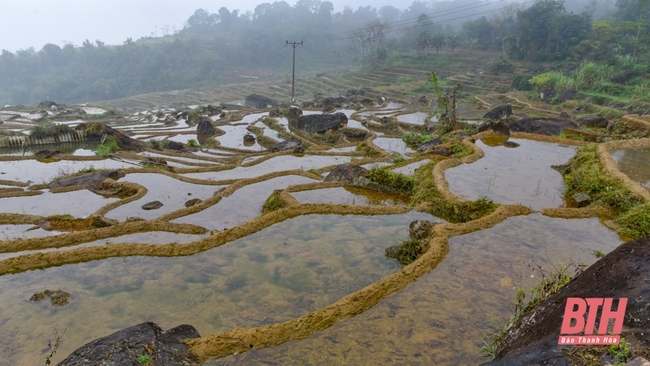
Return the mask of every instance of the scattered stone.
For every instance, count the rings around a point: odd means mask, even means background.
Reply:
[[[517,143],[512,141],[504,141],[506,142],[502,142],[501,145],[508,148],[515,148],[520,146],[521,145]]]
[[[252,108],[261,108],[274,107],[278,105],[278,101],[271,98],[256,94],[251,94],[245,98],[245,106]]]
[[[296,153],[304,152],[304,147],[301,141],[296,139],[289,139],[291,140],[286,140],[273,145],[269,148],[269,152],[276,152],[288,150],[292,150]]]
[[[209,119],[202,119],[197,126],[197,132],[199,135],[206,136],[213,136],[215,133],[215,129]]]
[[[357,186],[364,186],[372,184],[368,177],[370,171],[360,166],[345,164],[339,165],[333,170],[324,178],[324,182],[328,182],[339,181],[352,185]]]
[[[168,140],[166,144],[164,145],[164,149],[173,150],[179,151],[184,149],[184,145],[182,143],[175,141]]]
[[[155,167],[163,167],[167,168],[168,164],[164,159],[160,158],[151,157],[147,157],[142,163],[144,165],[151,165]]]
[[[41,301],[48,297],[50,298],[51,305],[56,307],[63,306],[68,304],[68,298],[70,297],[70,293],[60,290],[54,290],[54,291],[46,289],[42,292],[38,293],[34,293],[29,300],[35,302]]]
[[[339,131],[344,135],[354,141],[359,141],[363,140],[367,137],[368,133],[368,131],[361,129],[344,127],[346,128],[341,128]]]
[[[198,332],[192,325],[181,325],[164,332],[159,326],[151,322],[147,322],[121,330],[105,337],[100,338],[81,346],[57,365],[62,366],[110,365],[131,366],[140,366],[144,364],[137,358],[144,354],[148,355],[150,360],[149,365],[196,365],[200,364],[193,358],[183,341],[187,339],[201,337]]]
[[[486,113],[483,117],[485,119],[499,121],[505,119],[513,114],[512,107],[510,103],[506,103],[506,104],[498,106]]]
[[[294,119],[298,118],[303,115],[303,113],[301,109],[299,107],[295,106],[291,106],[289,110],[289,119]]]
[[[300,117],[294,120],[290,120],[289,123],[290,127],[308,133],[323,133],[329,130],[337,130],[347,124],[348,118],[343,112],[338,112],[333,114],[311,115],[300,116]]]
[[[573,194],[572,198],[575,203],[578,207],[585,207],[589,205],[591,201],[591,197],[587,194],[583,192]]]
[[[488,121],[481,124],[478,128],[478,132],[483,132],[488,130],[492,130],[496,134],[509,137],[510,135],[510,130],[508,126],[502,121]]]
[[[251,144],[255,143],[255,136],[254,136],[250,134],[245,134],[243,138],[244,143],[248,143]]]
[[[196,198],[186,201],[185,206],[186,207],[191,207],[202,202],[202,200],[198,198]]]
[[[561,92],[558,97],[558,101],[562,103],[567,101],[570,100],[574,100],[577,94],[577,90],[571,89],[570,90],[566,90]]]
[[[431,154],[443,156],[450,156],[451,154],[451,149],[447,147],[443,148],[435,148],[428,151],[426,152],[429,154]]]
[[[126,218],[126,222],[144,221],[146,220],[140,217],[134,216],[130,216]]]
[[[427,150],[436,146],[441,142],[440,138],[437,138],[426,142],[422,144],[417,148],[417,152],[421,153],[427,151]]]
[[[164,205],[159,201],[154,201],[144,204],[142,207],[142,209],[147,210],[151,210],[158,209]]]

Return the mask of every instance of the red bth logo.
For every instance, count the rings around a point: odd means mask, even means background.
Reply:
[[[613,298],[567,298],[561,330],[561,334],[558,340],[558,345],[603,345],[618,344],[622,330],[628,298],[619,298],[615,311],[613,308]],[[599,327],[594,335],[595,323],[599,310],[601,308]],[[611,320],[613,323],[613,328],[608,335],[608,328]]]

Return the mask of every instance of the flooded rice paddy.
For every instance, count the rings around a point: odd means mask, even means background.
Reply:
[[[650,164],[648,164],[650,157],[650,148],[639,148],[635,149],[614,150],[611,154],[620,170],[625,174],[645,188],[650,190]]]
[[[203,336],[238,328],[249,328],[285,322],[334,304],[346,296],[391,276],[400,275],[401,265],[385,257],[385,249],[409,238],[409,224],[415,220],[444,221],[429,214],[412,210],[410,197],[319,183],[338,164],[353,163],[369,168],[394,165],[385,160],[365,158],[352,143],[321,145],[315,139],[304,154],[270,153],[260,145],[242,143],[250,125],[262,128],[265,136],[281,141],[279,134],[259,121],[269,113],[239,113],[240,119],[218,118],[218,128],[226,134],[214,137],[207,145],[179,152],[149,148],[144,153],[118,153],[106,158],[96,157],[97,143],[47,145],[68,154],[50,162],[35,160],[33,146],[24,155],[20,149],[0,149],[0,268],[5,268],[0,277],[0,366],[42,364],[52,332],[67,329],[54,363],[85,343],[128,326],[151,320],[165,329],[185,323],[194,325]],[[594,263],[596,249],[608,253],[620,243],[620,238],[596,218],[567,220],[535,214],[512,216],[493,226],[449,238],[449,253],[434,270],[374,306],[305,339],[210,361],[206,365],[273,363],[286,364],[476,364],[485,361],[480,350],[483,334],[495,323],[503,323],[511,314],[510,306],[518,289],[528,290],[539,281],[533,269],[539,265],[547,270],[561,262]],[[519,147],[490,146],[477,140],[476,144],[486,155],[477,161],[447,169],[444,176],[452,193],[471,200],[485,196],[500,204],[518,203],[536,210],[564,206],[562,177],[550,166],[568,162],[577,148],[516,138]],[[127,118],[128,123],[113,124],[144,142],[152,138],[186,143],[199,137],[183,118],[168,127],[162,121],[178,112],[170,110],[140,112]],[[116,184],[138,188],[138,196],[103,196],[82,187],[50,193],[48,182],[73,173],[120,168],[126,173]],[[55,215],[70,215],[74,218],[101,217],[110,227],[69,232],[42,224]],[[627,151],[612,153],[622,170],[641,183],[650,181],[650,176],[635,166],[641,158]],[[46,289],[70,292],[69,304],[56,307],[47,302],[31,302],[29,297]],[[372,143],[387,153],[416,155],[399,137],[378,137]],[[291,201],[287,210],[263,215],[262,207],[272,194],[282,191]],[[392,101],[387,107],[358,113],[364,117],[416,110]],[[430,160],[426,155],[413,162],[401,164],[391,170],[408,175]],[[397,115],[398,121],[417,125],[425,123],[428,111]],[[152,167],[146,159],[165,160],[168,168]],[[6,269],[21,260],[31,264],[20,270]],[[361,122],[350,119],[347,127],[367,129]],[[287,118],[276,118],[278,124],[289,132]],[[117,248],[123,248],[125,254],[101,256]],[[142,206],[156,200],[162,205],[151,210]],[[70,252],[78,256],[79,260],[65,260]],[[357,111],[341,109],[349,118]]]

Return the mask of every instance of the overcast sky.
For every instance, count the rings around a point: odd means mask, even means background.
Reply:
[[[152,34],[158,25],[157,35],[161,35],[160,27],[167,25],[180,30],[187,19],[200,7],[213,13],[223,6],[231,10],[238,9],[242,12],[251,11],[260,3],[271,3],[276,0],[96,0],[0,0],[0,12],[3,16],[0,22],[0,50],[5,49],[13,52],[31,47],[38,51],[48,42],[61,46],[70,42],[78,46],[86,39],[93,42],[98,39],[107,44],[120,44],[129,37],[135,40]],[[355,9],[361,6],[371,5],[377,9],[392,2],[404,5],[393,5],[400,9],[408,7],[412,1],[405,2],[390,0],[329,0],[334,4],[335,12],[342,10],[344,6],[348,5]],[[296,0],[284,0],[291,5],[295,5]]]

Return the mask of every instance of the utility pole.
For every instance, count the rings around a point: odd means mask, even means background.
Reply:
[[[292,87],[291,102],[293,105],[294,101],[295,80],[295,58],[296,46],[299,45],[303,45],[303,40],[299,43],[295,42],[295,41],[291,43],[287,41],[286,42],[285,47],[290,44],[293,48],[293,56],[292,77]]]

